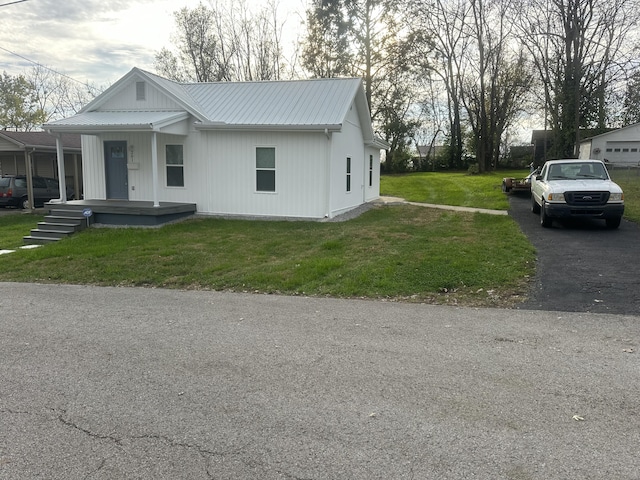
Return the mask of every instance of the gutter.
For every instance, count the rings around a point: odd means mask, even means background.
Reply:
[[[310,132],[319,132],[323,133],[330,132],[339,132],[342,128],[342,124],[303,125],[287,124],[232,124],[221,122],[217,123],[195,123],[195,130],[225,130],[248,131],[270,131],[293,132],[299,131]]]

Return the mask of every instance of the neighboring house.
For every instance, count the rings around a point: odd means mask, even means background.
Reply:
[[[584,159],[589,158],[601,160],[614,164],[629,165],[640,165],[640,123],[636,123],[628,126],[583,140],[580,145],[579,158]]]
[[[558,158],[552,155],[554,144],[554,132],[551,130],[532,130],[531,144],[533,145],[534,164],[536,167],[541,166],[548,160],[556,159]],[[603,132],[603,129],[587,129],[580,129],[580,138],[590,138]],[[604,129],[605,131],[609,131],[613,129]]]
[[[26,175],[27,163],[31,162],[32,175],[54,178],[58,178],[57,153],[56,137],[46,132],[17,132],[0,130],[0,175]],[[74,192],[82,192],[81,137],[77,134],[63,134],[60,139],[63,150],[66,177],[64,183],[73,188]],[[81,194],[76,196],[81,199]]]
[[[82,134],[85,199],[126,201],[132,203],[146,201],[160,208],[160,202],[195,203],[197,212],[206,214],[287,217],[316,219],[335,216],[379,197],[380,150],[388,146],[375,137],[361,79],[323,79],[296,81],[234,82],[179,84],[135,67],[75,116],[43,125],[48,132]]]

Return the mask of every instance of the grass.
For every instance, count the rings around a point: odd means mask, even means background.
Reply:
[[[636,168],[632,169],[613,169],[609,171],[613,180],[620,185],[624,192],[625,200],[625,218],[640,224],[640,170]]]
[[[16,213],[5,215],[0,217],[0,250],[10,249],[14,249],[23,245],[23,237],[29,233],[43,217],[40,215],[29,214],[29,213],[16,212]]]
[[[523,178],[528,174],[528,170],[519,170],[515,171],[501,171],[478,175],[470,175],[465,172],[448,173],[430,172],[382,176],[380,189],[383,196],[397,196],[413,202],[450,205],[502,210],[507,210],[509,206],[508,199],[502,192],[501,186],[503,177],[510,177]]]
[[[510,306],[524,298],[528,278],[534,271],[534,250],[510,217],[445,211],[405,205],[376,207],[348,222],[311,222],[257,221],[204,218],[190,220],[156,229],[129,228],[125,229],[91,228],[60,242],[37,249],[17,252],[2,257],[3,281],[11,281],[227,290],[302,295],[371,298],[485,306]],[[33,222],[23,228],[22,235],[34,226]]]

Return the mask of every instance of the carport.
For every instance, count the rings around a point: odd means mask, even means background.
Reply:
[[[82,198],[81,138],[79,134],[62,134],[57,143],[57,137],[46,132],[15,132],[2,130],[0,134],[0,175],[25,175],[30,170],[33,176],[40,176],[54,178],[58,178],[59,174],[57,149],[60,144],[62,148],[64,160],[64,172],[70,172],[65,175],[64,184],[73,185],[77,198]],[[29,185],[31,176],[27,175]]]

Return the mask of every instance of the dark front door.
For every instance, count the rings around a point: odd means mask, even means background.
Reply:
[[[127,158],[127,145],[126,141],[105,141],[105,166],[106,188],[106,195],[107,199],[128,199],[128,181]]]

